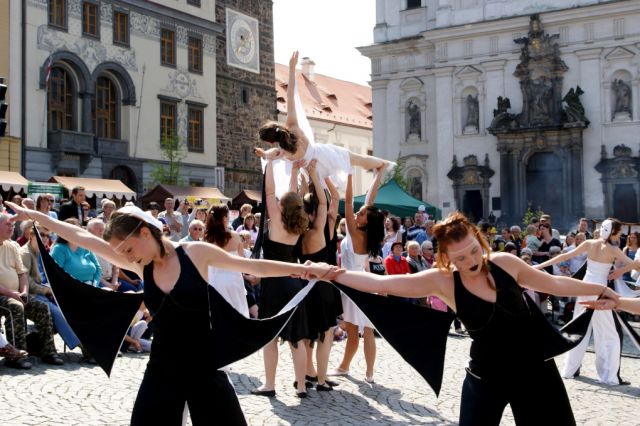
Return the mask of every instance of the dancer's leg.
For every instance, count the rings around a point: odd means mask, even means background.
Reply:
[[[318,374],[314,365],[313,360],[313,347],[310,340],[306,339],[305,338],[304,343],[306,347],[306,376],[316,377]]]
[[[306,392],[305,379],[306,364],[307,354],[306,346],[303,340],[299,340],[295,346],[290,341],[290,347],[292,355],[295,376],[297,383],[297,392]]]
[[[580,367],[591,337],[593,320],[588,328],[585,336],[579,345],[575,347],[567,353],[564,364],[564,367],[561,375],[565,378],[572,378]],[[573,318],[579,316],[586,308],[577,302],[574,309]]]
[[[333,341],[333,337],[332,328],[331,328],[324,332],[324,337],[322,341],[316,341],[316,351],[317,371],[318,383],[323,384],[326,382],[329,358],[332,345]]]
[[[377,169],[389,163],[388,161],[381,159],[376,157],[349,152],[351,165],[360,167],[366,170]]]
[[[278,356],[277,337],[264,347],[263,352],[263,358],[265,369],[265,381],[263,386],[259,387],[258,390],[275,390],[275,380],[278,361]]]
[[[594,342],[596,357],[596,369],[599,381],[603,383],[614,385],[619,384],[618,374],[620,362],[620,351],[621,353],[619,334],[618,336],[613,317],[613,312],[609,311],[595,311],[592,318]]]
[[[376,358],[376,347],[375,336],[372,328],[365,327],[364,332],[364,352],[366,364],[366,378],[371,379],[373,378],[375,358]]]
[[[358,326],[355,325],[349,322],[345,322],[345,326],[347,331],[347,341],[345,347],[343,358],[342,362],[338,368],[342,371],[349,371],[350,366],[351,362],[357,351],[359,343],[359,339]]]

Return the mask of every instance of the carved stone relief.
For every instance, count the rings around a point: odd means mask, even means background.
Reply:
[[[127,69],[134,71],[138,70],[135,50],[131,48],[128,49],[105,45],[96,40],[85,38],[79,38],[50,28],[46,25],[42,25],[38,27],[37,40],[38,49],[47,51],[51,53],[60,50],[66,50],[74,53],[80,57],[91,71],[99,64],[106,61],[112,61],[120,64]]]
[[[171,71],[168,75],[168,82],[166,87],[162,92],[166,94],[172,95],[181,99],[185,99],[189,97],[202,99],[197,90],[197,82],[190,74],[186,68],[178,66],[175,71]]]
[[[183,102],[179,102],[177,110],[177,134],[182,140],[186,142],[188,135],[188,124],[187,120],[188,110],[188,106]]]

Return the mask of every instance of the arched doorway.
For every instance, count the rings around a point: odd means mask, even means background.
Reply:
[[[124,184],[128,187],[137,192],[137,179],[133,171],[129,167],[123,166],[117,166],[112,169],[110,175],[110,179],[120,180]]]
[[[462,209],[465,214],[470,220],[473,223],[477,222],[484,217],[483,212],[483,204],[482,195],[480,190],[466,190],[464,194],[463,203],[463,207]]]
[[[623,222],[633,222],[637,221],[637,197],[635,189],[632,184],[616,184],[613,193],[613,216]]]
[[[530,203],[533,210],[542,209],[546,214],[550,214],[552,218],[560,219],[564,217],[563,196],[563,170],[562,163],[559,157],[552,153],[544,152],[533,154],[528,162],[526,172],[526,185],[527,203]]]

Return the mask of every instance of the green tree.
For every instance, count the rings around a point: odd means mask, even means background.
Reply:
[[[408,184],[404,178],[405,170],[405,159],[398,154],[396,161],[396,166],[392,173],[387,175],[383,183],[383,185],[394,179],[398,185],[403,189],[409,193],[409,188]]]
[[[150,173],[152,185],[160,184],[185,185],[185,181],[181,174],[182,161],[187,154],[184,148],[184,142],[175,134],[169,137],[163,136],[160,143],[161,155],[167,164],[161,164],[154,161],[154,168]]]
[[[537,210],[533,211],[531,200],[530,202],[529,200],[527,209],[522,219],[522,223],[523,223],[525,227],[531,224],[532,219],[535,218],[539,218],[546,213],[538,206]]]

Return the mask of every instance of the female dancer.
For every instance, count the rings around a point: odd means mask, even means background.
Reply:
[[[207,218],[205,230],[204,239],[207,243],[214,244],[226,251],[232,254],[244,257],[244,246],[240,237],[237,233],[228,230],[229,220],[229,208],[225,205],[215,205],[210,208]],[[242,273],[209,266],[208,279],[209,283],[239,312],[249,319],[249,310]]]
[[[327,378],[327,372],[330,352],[333,340],[332,335],[332,329],[336,324],[335,294],[333,286],[325,282],[317,282],[307,295],[306,303],[309,333],[307,343],[306,378],[317,380],[316,391],[331,391],[336,383],[328,383]],[[328,253],[329,227],[327,222],[328,214],[327,198],[318,176],[316,168],[316,160],[312,160],[306,168],[308,174],[311,180],[310,192],[303,196],[304,210],[309,219],[309,226],[303,235],[301,247],[302,251],[299,261],[328,262]],[[316,346],[317,372],[313,365],[313,349],[312,345],[315,341]],[[332,207],[337,214],[338,199],[332,199]]]
[[[268,220],[263,236],[263,255],[265,259],[278,260],[295,264],[298,260],[294,253],[299,238],[308,227],[308,217],[304,214],[302,200],[296,192],[286,192],[279,201],[275,195],[275,185],[271,161],[266,166],[265,181],[266,205]],[[308,336],[307,316],[304,301],[298,307],[290,320],[278,336],[283,340],[289,342],[296,380],[294,384],[297,390],[297,397],[307,398],[305,382],[306,348],[302,340]],[[281,277],[261,280],[261,297],[259,307],[259,318],[268,318],[278,313],[304,286],[302,279],[287,277],[283,273]],[[263,386],[251,391],[252,394],[271,397],[275,396],[275,381],[278,358],[278,349],[277,338],[264,347],[265,382]]]
[[[434,236],[438,242],[437,267],[417,274],[384,276],[334,269],[327,277],[357,290],[415,298],[436,295],[454,310],[469,332],[473,340],[470,353],[471,358],[462,390],[460,416],[460,425],[498,425],[506,405],[510,403],[516,424],[543,424],[549,413],[553,413],[554,424],[572,426],[575,422],[566,391],[552,359],[545,360],[542,327],[550,327],[546,322],[535,321],[522,294],[523,286],[541,292],[559,295],[601,295],[615,299],[617,295],[611,290],[595,284],[584,283],[571,278],[552,276],[533,269],[515,256],[503,253],[493,254],[490,261],[488,244],[476,227],[471,224],[463,214],[455,212],[433,228]]]
[[[162,224],[136,207],[124,207],[113,214],[105,233],[105,241],[76,226],[55,220],[42,213],[24,208],[12,203],[7,203],[16,213],[14,220],[32,219],[70,241],[107,259],[112,263],[144,277],[145,306],[153,313],[156,330],[149,361],[132,413],[131,425],[155,424],[180,425],[185,402],[188,402],[192,421],[196,425],[217,423],[242,426],[246,423],[231,383],[225,373],[212,368],[205,362],[195,363],[177,359],[175,349],[186,341],[190,342],[192,352],[204,359],[212,359],[214,351],[220,351],[221,347],[213,347],[212,339],[202,338],[210,333],[210,323],[207,287],[208,269],[210,265],[231,270],[242,271],[259,276],[277,276],[300,275],[322,269],[308,266],[263,260],[251,260],[231,255],[214,245],[202,242],[194,242],[175,245],[162,235]]]
[[[566,358],[562,376],[566,378],[577,377],[585,353],[590,340],[591,330],[593,330],[594,341],[596,356],[596,369],[599,383],[620,385],[619,373],[621,344],[620,337],[616,329],[614,318],[610,312],[596,312],[593,316],[590,327],[581,343],[569,352]],[[587,269],[583,281],[596,283],[606,289],[609,274],[614,262],[619,261],[625,265],[632,262],[621,251],[617,245],[619,241],[622,225],[618,220],[610,218],[604,221],[600,228],[600,238],[588,240],[582,243],[575,249],[535,266],[536,269],[541,269],[572,258],[582,253],[588,253],[587,260]],[[585,310],[584,305],[577,304],[574,309],[573,318],[575,318]],[[579,297],[578,301],[594,300],[594,297]]]
[[[373,205],[380,184],[383,165],[376,172],[375,178],[366,196],[365,203],[355,215],[353,205],[352,175],[349,175],[345,197],[345,212],[347,236],[341,242],[342,267],[350,271],[364,271],[368,270],[369,255],[379,253],[381,243],[384,236],[384,217],[382,212]],[[343,317],[348,337],[342,361],[338,368],[331,371],[330,375],[341,376],[348,375],[351,362],[357,351],[359,343],[359,332],[363,333],[366,368],[365,381],[373,384],[373,373],[376,351],[375,337],[373,332],[374,326],[364,314],[348,297],[342,294]]]
[[[305,114],[297,91],[295,74],[298,58],[298,52],[296,51],[292,54],[289,64],[289,83],[287,89],[287,120],[284,126],[275,122],[268,122],[259,129],[259,139],[272,144],[277,144],[280,148],[272,148],[266,151],[260,148],[256,148],[257,155],[265,159],[278,159],[283,158],[291,162],[303,159],[307,164],[314,159],[318,160],[317,169],[321,182],[326,177],[331,177],[333,182],[340,188],[344,188],[346,184],[346,177],[350,172],[352,166],[359,166],[366,170],[380,169],[387,166],[392,167],[394,163],[371,156],[353,153],[342,147],[329,144],[315,144],[313,140],[313,133]],[[280,167],[274,170],[278,182],[277,195],[285,191],[291,169],[290,163],[288,167]]]

